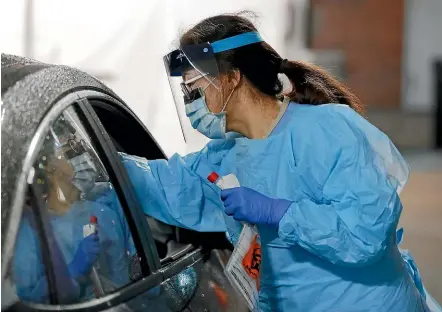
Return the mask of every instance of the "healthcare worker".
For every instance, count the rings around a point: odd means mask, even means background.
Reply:
[[[200,231],[226,231],[232,242],[236,242],[241,229],[240,221],[257,225],[262,246],[259,301],[261,311],[356,311],[397,312],[427,311],[424,292],[412,278],[397,246],[396,229],[402,209],[399,193],[408,179],[409,171],[407,164],[387,136],[362,117],[363,107],[357,98],[346,87],[319,68],[301,62],[285,60],[261,38],[253,24],[242,15],[221,15],[205,19],[181,36],[179,49],[164,57],[173,92],[178,84],[175,80],[183,79],[181,85],[186,113],[193,127],[212,140],[199,152],[182,157],[174,155],[167,161],[146,159],[123,154],[121,156],[145,212],[163,222]],[[206,178],[213,170],[222,175],[234,173],[238,178],[242,187],[221,191],[207,182]],[[284,97],[278,74],[287,75],[293,90]]]
[[[129,255],[135,255],[135,248],[121,207],[114,191],[109,183],[101,182],[97,188],[94,183],[100,165],[83,149],[64,149],[67,145],[56,144],[52,136],[48,135],[36,167],[37,182],[42,187],[49,220],[48,234],[53,263],[54,273],[57,277],[64,274],[69,277],[57,290],[63,294],[64,303],[73,303],[90,299],[96,296],[97,288],[90,277],[92,267],[96,268],[103,291],[109,292],[129,283]],[[34,303],[49,303],[50,298],[47,278],[35,220],[31,210],[39,208],[30,206],[32,201],[28,201],[18,234],[14,259],[14,270],[18,296],[23,300]],[[90,223],[90,216],[96,216],[98,220],[98,232],[84,238],[83,227]],[[75,144],[79,140],[71,140],[70,145]],[[51,134],[57,135],[57,127]],[[89,199],[82,199],[87,194]]]

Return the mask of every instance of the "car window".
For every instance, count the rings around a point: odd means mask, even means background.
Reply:
[[[121,152],[149,159],[162,159],[166,157],[161,151],[156,143],[149,135],[147,131],[136,119],[116,108],[118,106],[96,99],[88,100],[92,104],[97,115],[110,138],[117,152]],[[146,219],[156,247],[158,256],[163,260],[185,244],[180,244],[176,228],[146,215]],[[143,200],[138,198],[139,201]]]
[[[109,99],[102,100],[95,97],[92,99],[88,99],[106,131],[116,150],[134,156],[134,159],[142,158],[140,165],[143,166],[145,159],[150,160],[165,159],[166,157],[155,140],[153,140],[148,131],[138,119],[121,104],[116,101],[109,102]],[[165,266],[191,252],[196,247],[228,249],[232,247],[226,238],[224,233],[201,233],[186,229],[169,225],[153,218],[145,214],[149,226],[150,232],[154,241],[161,264]],[[145,198],[137,198],[141,206],[141,201],[145,201]]]
[[[22,300],[33,303],[55,303],[51,291],[55,284],[58,300],[64,303],[75,303],[90,300],[112,292],[128,284],[139,277],[133,267],[137,257],[132,236],[117,194],[87,132],[83,126],[73,107],[69,107],[52,124],[39,151],[33,167],[34,174],[32,187],[33,193],[28,195],[17,238],[13,260],[13,272],[17,296]],[[48,256],[42,248],[40,227],[44,228],[43,234],[46,241]]]

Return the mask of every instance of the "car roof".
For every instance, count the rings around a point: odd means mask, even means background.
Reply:
[[[20,215],[11,214],[13,201],[24,161],[30,147],[31,141],[39,125],[46,114],[57,101],[67,94],[79,88],[97,90],[108,94],[124,103],[115,93],[95,78],[79,70],[66,66],[46,64],[30,59],[12,55],[1,54],[1,96],[2,100],[1,115],[1,208],[1,253],[3,261],[5,241],[11,230],[11,226],[17,226],[19,220],[11,221],[11,216],[19,219]]]

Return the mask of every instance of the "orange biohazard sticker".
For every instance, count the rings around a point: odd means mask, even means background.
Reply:
[[[220,303],[221,306],[225,308],[227,305],[229,301],[227,292],[214,282],[213,281],[209,281],[209,287],[213,288],[215,295],[218,299]]]
[[[256,281],[257,288],[259,291],[259,274],[261,262],[261,245],[260,245],[257,240],[258,236],[257,233],[254,237],[249,249],[244,257],[242,261],[242,264],[245,270],[250,277]]]

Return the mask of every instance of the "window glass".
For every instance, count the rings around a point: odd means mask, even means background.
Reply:
[[[117,195],[107,173],[74,109],[69,108],[55,120],[50,128],[40,149],[34,167],[33,198],[31,195],[25,206],[16,244],[13,265],[17,296],[22,300],[37,303],[52,303],[48,283],[56,283],[58,302],[69,303],[81,302],[95,298],[116,290],[134,280],[132,263],[136,263],[137,256],[130,231]],[[39,239],[39,226],[43,226],[50,255],[45,259],[42,255]],[[53,271],[53,279],[48,279],[47,272],[48,266]],[[42,222],[36,222],[36,215],[41,217]],[[36,209],[42,209],[41,214],[35,214]]]
[[[28,194],[24,206],[19,229],[17,236],[13,261],[13,274],[17,295],[21,300],[33,302],[48,302],[50,296],[47,282],[48,278],[46,269],[43,264],[43,248],[35,221],[35,215],[33,214],[32,203]],[[45,300],[35,300],[36,297],[41,297],[40,293],[46,293]]]

